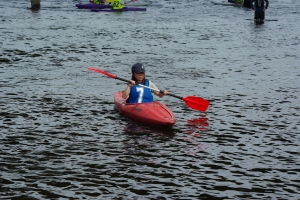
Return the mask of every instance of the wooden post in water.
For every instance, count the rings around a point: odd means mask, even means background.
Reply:
[[[42,0],[31,0],[31,9],[40,9],[40,1]]]

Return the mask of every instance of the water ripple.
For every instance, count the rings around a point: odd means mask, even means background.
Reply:
[[[266,14],[266,19],[279,19],[275,21],[266,21],[262,26],[245,19],[253,17],[253,13],[245,8],[215,6],[208,1],[166,2],[152,2],[145,12],[114,14],[96,13],[76,8],[74,4],[83,2],[50,0],[42,3],[41,10],[32,13],[27,2],[12,1],[0,6],[1,13],[0,86],[1,90],[0,97],[0,195],[2,199],[194,199],[299,199],[299,110],[299,68],[297,64],[299,48],[297,1],[292,6],[273,0]],[[113,92],[124,89],[125,84],[96,73],[88,72],[87,67],[97,67],[124,78],[130,78],[130,66],[136,62],[142,62],[146,66],[148,79],[154,80],[156,85],[180,96],[194,95],[208,99],[211,105],[206,113],[200,113],[187,107],[183,101],[167,96],[159,100],[167,105],[175,114],[177,122],[172,128],[160,128],[137,123],[121,115],[113,106]]]

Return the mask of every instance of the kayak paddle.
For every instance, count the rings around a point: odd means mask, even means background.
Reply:
[[[209,102],[206,100],[202,98],[194,96],[181,97],[171,93],[166,94],[182,100],[186,103],[187,106],[193,109],[198,110],[204,112],[206,111],[209,105]],[[101,73],[109,77],[116,79],[121,80],[125,82],[130,83],[130,81],[116,76],[105,71],[95,68],[93,68],[89,67],[88,69],[94,72]],[[140,84],[137,84],[140,86],[151,89],[151,90],[158,91],[163,93],[163,91]]]

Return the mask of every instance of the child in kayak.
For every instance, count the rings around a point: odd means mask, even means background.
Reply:
[[[105,3],[104,0],[90,0],[90,3],[99,4],[104,4]]]
[[[151,81],[145,78],[145,68],[142,64],[138,63],[137,63],[132,66],[132,77],[130,82],[122,93],[122,97],[123,99],[127,99],[126,103],[135,103],[154,102],[153,97],[151,92],[155,93],[157,96],[161,97],[167,94],[169,92],[166,90],[164,90],[163,93],[156,91],[154,91],[144,87],[136,85],[137,84],[141,84],[154,89],[158,89]]]

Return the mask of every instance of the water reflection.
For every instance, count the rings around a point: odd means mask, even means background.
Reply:
[[[126,154],[135,155],[140,154],[145,152],[145,150],[150,148],[154,145],[151,142],[151,137],[147,136],[149,135],[144,135],[140,134],[142,135],[127,135],[127,136],[123,141],[123,147]]]
[[[126,125],[122,140],[122,147],[125,160],[129,162],[146,164],[153,163],[155,159],[154,157],[160,155],[160,151],[165,147],[168,142],[172,141],[174,135],[174,131],[169,128],[159,128],[133,123]]]
[[[186,123],[187,130],[185,130],[186,133],[192,135],[196,137],[201,137],[209,128],[208,118],[207,118],[205,114],[201,114],[198,118],[194,118],[194,119],[187,120],[187,125]]]
[[[129,123],[125,128],[124,131],[125,133],[138,134],[162,134],[168,136],[173,136],[175,133],[175,129],[172,127],[167,127],[159,126],[157,127],[152,125],[142,124],[138,123],[140,122],[132,122],[134,121],[130,122]]]
[[[39,13],[40,9],[41,8],[30,8],[33,14],[35,14]]]

